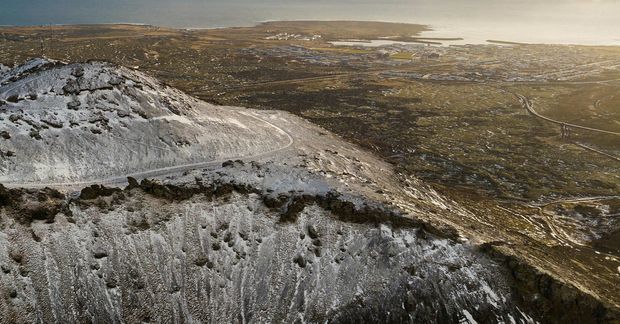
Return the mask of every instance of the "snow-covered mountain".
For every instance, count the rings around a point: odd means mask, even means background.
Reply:
[[[247,114],[238,108],[218,107],[196,100],[141,73],[104,63],[67,64],[41,59],[37,59],[0,74],[0,128],[2,132],[0,142],[0,183],[57,183],[101,179],[144,171],[212,161],[222,161],[240,156],[260,155],[287,146],[290,140],[286,133],[264,120]]]

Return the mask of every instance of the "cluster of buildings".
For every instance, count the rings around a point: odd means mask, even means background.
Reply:
[[[313,41],[321,39],[323,37],[320,35],[305,35],[292,33],[288,33],[284,32],[285,33],[278,33],[278,34],[266,37],[265,39],[270,40],[296,40],[309,41]]]

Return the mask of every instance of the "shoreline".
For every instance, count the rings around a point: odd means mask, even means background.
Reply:
[[[421,28],[420,32],[416,35],[409,36],[411,42],[435,45],[443,44],[444,46],[491,45],[495,45],[548,46],[573,46],[596,47],[616,47],[620,46],[620,40],[614,40],[608,43],[598,43],[560,42],[554,43],[550,42],[520,41],[506,40],[490,37],[467,37],[466,35],[450,36],[441,36],[436,34],[447,33],[451,32],[447,30],[443,31],[432,24],[424,23],[412,23],[391,21],[369,20],[326,20],[288,19],[286,20],[265,20],[259,21],[253,24],[244,25],[203,27],[197,26],[175,27],[136,22],[83,23],[24,25],[0,25],[0,29],[22,29],[56,27],[86,27],[109,26],[121,26],[148,27],[182,31],[198,31],[219,30],[241,28],[257,28],[271,24],[304,23],[335,23],[339,22],[358,23],[372,23],[416,26]],[[385,36],[377,38],[382,39],[391,39],[395,36]],[[450,44],[450,42],[460,42],[457,44]],[[428,33],[432,33],[432,35],[424,35]],[[402,38],[400,35],[394,38]]]
[[[375,20],[333,19],[326,20],[298,19],[284,19],[282,20],[264,20],[258,21],[252,24],[245,24],[226,26],[177,26],[155,25],[149,23],[133,22],[113,22],[91,23],[70,23],[36,24],[26,24],[22,25],[8,24],[0,24],[0,28],[28,28],[37,27],[60,26],[70,27],[73,26],[109,26],[118,25],[141,26],[147,26],[179,30],[207,30],[233,28],[253,28],[272,23],[300,23],[304,22],[311,23],[327,23],[340,22],[363,23],[376,23],[402,25],[418,26],[426,28],[426,31],[435,31],[430,24],[392,21]]]

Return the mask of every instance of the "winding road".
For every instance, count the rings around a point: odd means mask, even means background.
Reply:
[[[257,159],[269,156],[289,148],[296,142],[289,132],[274,124],[249,112],[239,112],[239,113],[251,118],[255,119],[270,126],[287,137],[287,143],[274,149],[251,155],[229,157],[221,159],[201,162],[177,165],[161,168],[147,170],[105,178],[89,180],[69,182],[26,182],[22,183],[16,182],[4,182],[3,185],[9,188],[32,188],[32,189],[49,187],[69,189],[88,186],[95,184],[106,185],[114,185],[119,186],[127,184],[127,177],[140,178],[161,177],[166,175],[204,168],[220,166],[223,162],[231,160],[240,160]]]
[[[224,162],[230,160],[240,160],[257,159],[269,156],[293,146],[294,139],[288,131],[246,110],[237,113],[256,120],[274,129],[275,131],[285,135],[287,140],[284,145],[256,154],[249,155],[233,156],[214,160],[176,165],[160,168],[141,171],[104,178],[80,181],[58,182],[2,182],[3,185],[10,188],[41,188],[50,187],[67,189],[87,186],[95,184],[116,185],[122,185],[127,183],[127,178],[132,177],[136,178],[161,177],[166,175],[204,168],[220,166]],[[26,80],[21,80],[7,87],[0,92],[0,96],[5,97],[11,92],[16,89],[40,80],[44,76],[36,76]],[[121,140],[128,140],[125,137]],[[281,114],[279,111],[275,114]],[[131,141],[138,142],[136,140]]]
[[[548,122],[563,126],[595,132],[605,134],[620,136],[620,132],[616,132],[598,129],[579,125],[569,123],[556,120],[542,115],[535,111],[533,107],[533,103],[526,97],[517,93],[513,94],[518,97],[520,102],[526,109],[530,113],[535,116]]]
[[[525,96],[517,93],[510,92],[518,98],[522,105],[529,113],[538,118],[554,124],[560,125],[561,127],[567,127],[584,130],[591,132],[602,134],[620,136],[620,133],[611,131],[598,129],[564,122],[553,119],[542,115],[535,111],[533,107],[533,103]],[[586,150],[599,154],[615,161],[620,162],[620,157],[615,156],[611,154],[601,151],[580,143],[575,142],[574,144],[579,147]]]

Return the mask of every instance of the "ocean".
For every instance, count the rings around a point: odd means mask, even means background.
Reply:
[[[174,1],[150,0],[0,0],[0,25],[94,24],[99,23],[131,23],[183,28],[210,28],[254,25],[263,21],[278,20],[368,20],[427,24],[435,30],[423,35],[427,37],[463,37],[467,43],[482,43],[488,39],[520,42],[593,45],[620,45],[620,1],[614,0],[395,0],[378,1],[358,0],[319,0],[313,1],[291,0],[267,0],[261,1],[239,0],[180,0]]]

